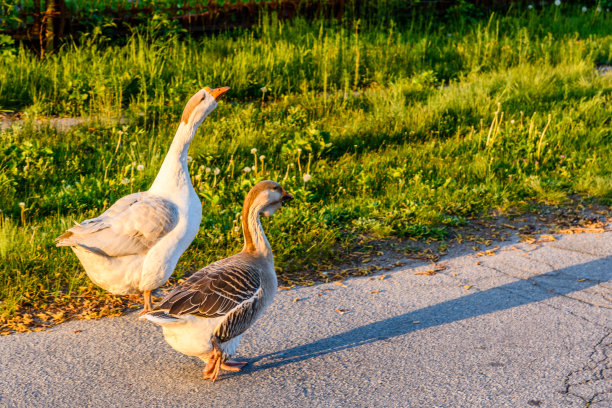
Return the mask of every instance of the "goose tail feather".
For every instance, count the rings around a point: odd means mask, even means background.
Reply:
[[[165,311],[152,311],[141,316],[140,319],[146,319],[154,323],[162,326],[174,324],[182,322],[180,321],[182,320],[174,316],[170,315]]]

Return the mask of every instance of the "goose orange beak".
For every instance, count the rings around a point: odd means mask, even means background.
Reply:
[[[215,89],[211,89],[207,87],[206,89],[215,99],[217,102],[228,90],[229,92],[230,88],[226,86],[224,87],[217,88]]]

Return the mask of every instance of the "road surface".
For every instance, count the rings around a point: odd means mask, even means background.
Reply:
[[[164,342],[160,328],[146,321],[139,321],[136,314],[93,321],[72,321],[45,331],[0,337],[0,406],[5,407],[94,407],[533,407],[612,407],[612,233],[558,235],[556,241],[533,244],[506,242],[489,257],[455,250],[438,262],[438,273],[427,275],[433,265],[418,260],[383,275],[348,279],[341,285],[331,283],[280,291],[270,309],[243,338],[237,358],[250,362],[242,373],[224,373],[215,384],[202,379],[203,362],[176,352]]]

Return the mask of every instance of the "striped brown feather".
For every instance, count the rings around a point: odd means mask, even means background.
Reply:
[[[209,265],[197,272],[167,295],[153,310],[167,310],[170,315],[177,315],[191,314],[208,318],[224,316],[243,303],[250,300],[261,287],[261,280],[256,270],[246,263],[239,262],[236,257],[230,257]]]
[[[264,307],[264,303],[260,300],[263,294],[263,290],[259,289],[252,298],[244,302],[238,307],[229,313],[225,319],[217,328],[214,334],[221,342],[225,342],[244,333],[251,325],[256,318],[260,310]]]

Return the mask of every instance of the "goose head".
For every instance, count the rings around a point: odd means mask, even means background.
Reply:
[[[205,87],[190,98],[186,105],[182,115],[181,122],[187,125],[192,125],[195,129],[201,124],[208,114],[209,114],[217,107],[217,101],[231,88],[227,87],[224,87],[213,89]]]
[[[283,188],[279,183],[269,180],[258,182],[254,187],[253,187],[247,196],[244,207],[246,209],[250,209],[252,208],[257,211],[257,214],[262,214],[268,217],[272,216],[282,205],[285,202],[291,201],[294,197]]]

